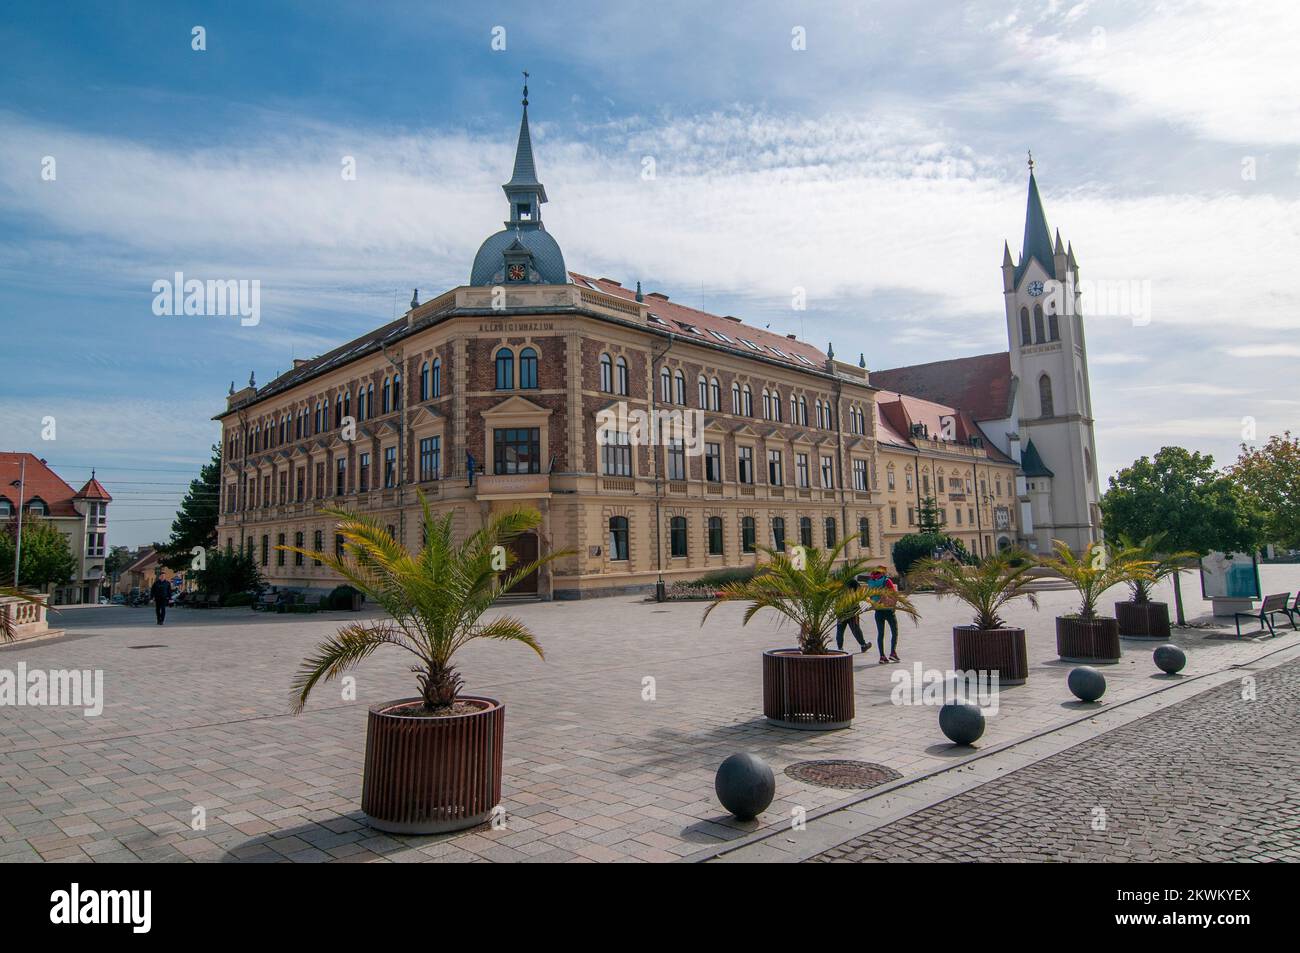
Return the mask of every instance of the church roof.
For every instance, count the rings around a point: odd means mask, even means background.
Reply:
[[[1046,466],[1031,439],[1030,439],[1022,451],[1021,466],[1025,475],[1029,477],[1053,477],[1054,473]]]
[[[1030,259],[1036,259],[1049,275],[1055,274],[1053,245],[1042,202],[1031,166],[1029,181],[1024,234],[1022,241],[1021,255],[1014,274],[1017,285],[1026,271]]]
[[[512,176],[505,188],[519,187],[536,189],[539,193],[539,201],[546,202],[544,186],[538,181],[528,120],[527,105],[525,100],[522,115]]]
[[[503,229],[488,237],[479,248],[472,267],[469,284],[475,286],[491,285],[503,280],[504,253],[517,242],[531,252],[533,265],[545,284],[568,284],[568,277],[562,252],[554,238],[542,228],[521,229]]]
[[[1011,416],[1013,395],[1010,356],[1007,351],[869,372],[870,383],[875,386],[966,411],[975,421],[1007,419]]]

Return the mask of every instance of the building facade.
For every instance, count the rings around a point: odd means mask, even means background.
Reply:
[[[993,444],[967,411],[888,395],[884,406],[863,361],[848,365],[804,342],[678,304],[664,295],[567,270],[560,247],[541,221],[547,192],[536,176],[526,92],[504,228],[482,242],[467,283],[422,304],[415,297],[405,316],[317,358],[301,362],[263,387],[233,388],[218,419],[223,429],[221,545],[250,549],[273,585],[331,587],[337,580],[317,559],[277,549],[285,544],[322,552],[341,547],[325,505],[368,514],[408,548],[421,545],[420,494],[437,513],[453,513],[457,533],[471,532],[492,512],[523,506],[542,513],[540,530],[516,541],[518,555],[567,552],[521,588],[547,599],[630,592],[756,563],[762,548],[831,545],[851,535],[849,553],[888,561],[891,540],[902,533],[903,476],[910,465],[919,484],[931,479],[970,548],[977,553],[1016,533],[1017,519],[992,529],[1008,506],[1018,464]],[[934,422],[933,438],[908,428]]]
[[[105,575],[104,565],[108,551],[108,506],[113,499],[93,473],[81,489],[76,491],[53,471],[44,460],[32,454],[0,452],[0,521],[12,532],[16,532],[20,506],[24,520],[41,519],[57,527],[67,538],[69,549],[76,560],[76,569],[68,580],[53,583],[45,588],[52,605],[95,603],[108,594],[109,581]]]

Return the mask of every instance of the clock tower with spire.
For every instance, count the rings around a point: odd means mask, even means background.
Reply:
[[[1100,537],[1099,494],[1086,342],[1078,286],[1079,268],[1071,245],[1064,245],[1058,228],[1054,237],[1049,229],[1034,171],[1031,153],[1025,225],[1019,260],[1014,262],[1006,242],[1002,262],[1004,299],[1014,397],[1007,450],[1020,464],[1021,535],[1030,547],[1041,552],[1049,552],[1053,538],[1063,540],[1078,553]]]

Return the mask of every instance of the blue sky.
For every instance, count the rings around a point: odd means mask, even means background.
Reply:
[[[164,537],[178,491],[218,434],[211,420],[232,380],[260,380],[383,322],[420,287],[422,299],[465,281],[477,243],[499,226],[518,115],[520,70],[530,70],[534,143],[550,199],[544,215],[571,268],[664,291],[676,299],[793,333],[879,368],[1005,348],[999,265],[1004,238],[1017,253],[1023,225],[1026,148],[1033,148],[1049,222],[1074,244],[1085,278],[1151,283],[1151,322],[1102,315],[1088,321],[1100,469],[1107,473],[1170,442],[1232,457],[1249,417],[1261,439],[1296,424],[1300,316],[1283,286],[1300,252],[1300,15],[1284,2],[1082,3],[827,3],[498,3],[468,7],[422,3],[10,3],[0,33],[0,449],[34,449],[76,485],[95,467],[116,498],[112,543],[136,544]],[[253,328],[227,318],[154,316],[151,283],[180,270],[193,277],[261,280],[262,321]],[[341,156],[356,157],[356,181],[339,176]],[[807,289],[807,311],[790,309],[792,288]],[[191,50],[193,26],[206,28],[206,51]],[[41,440],[43,417],[56,418],[56,440]],[[54,181],[41,179],[44,156],[57,161]],[[492,50],[493,28],[505,28],[505,51]]]

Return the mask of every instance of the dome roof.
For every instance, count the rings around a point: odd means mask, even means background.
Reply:
[[[501,230],[488,237],[481,245],[475,257],[469,284],[476,286],[490,285],[505,282],[505,252],[517,242],[532,255],[532,270],[536,272],[536,277],[529,275],[531,281],[547,284],[568,284],[568,277],[562,253],[558,243],[545,231],[539,227]]]

